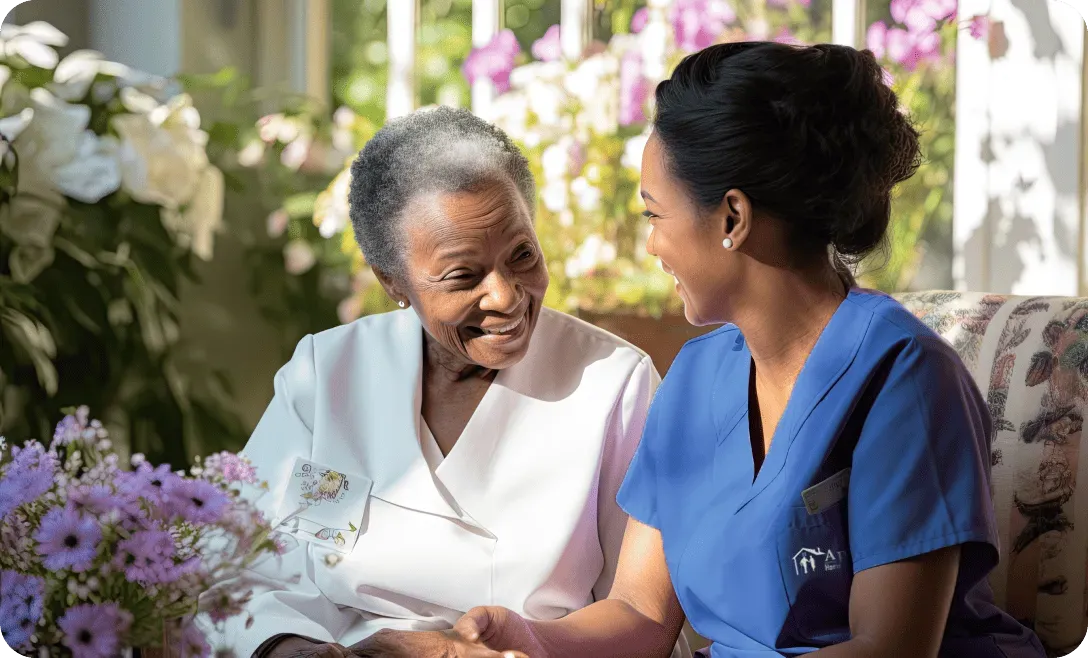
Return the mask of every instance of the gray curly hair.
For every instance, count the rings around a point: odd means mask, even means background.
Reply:
[[[391,276],[403,275],[405,239],[402,228],[405,212],[412,202],[426,194],[472,191],[485,181],[508,180],[514,184],[532,212],[535,205],[535,184],[526,158],[503,131],[466,110],[441,107],[416,112],[388,123],[368,142],[351,165],[349,199],[350,216],[356,239],[368,264]]]

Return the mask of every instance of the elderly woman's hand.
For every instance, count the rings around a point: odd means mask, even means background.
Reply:
[[[492,650],[478,643],[471,643],[465,640],[458,634],[451,631],[404,631],[382,630],[350,648],[351,655],[361,658],[530,658],[519,652],[500,652]]]

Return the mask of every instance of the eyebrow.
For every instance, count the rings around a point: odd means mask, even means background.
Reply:
[[[651,201],[655,203],[659,203],[650,193],[644,190],[640,190],[640,193],[643,198]]]

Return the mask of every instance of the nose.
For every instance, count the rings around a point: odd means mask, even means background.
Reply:
[[[486,292],[480,302],[481,310],[505,314],[511,314],[515,312],[521,303],[522,295],[516,281],[501,272],[496,271],[491,273],[485,280],[484,288]]]
[[[646,250],[648,254],[652,256],[657,257],[657,253],[654,249],[654,237],[655,237],[653,225],[651,223],[649,230],[646,240]]]

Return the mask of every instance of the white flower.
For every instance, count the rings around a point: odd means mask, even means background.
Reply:
[[[304,240],[299,239],[288,242],[284,249],[284,256],[285,268],[287,272],[293,275],[300,275],[311,269],[316,264],[316,256],[311,246]]]
[[[512,139],[524,141],[527,131],[527,125],[529,102],[525,95],[519,91],[509,91],[495,99],[485,117],[509,135]]]
[[[616,249],[614,245],[605,241],[600,235],[594,234],[587,237],[577,250],[565,264],[565,272],[569,278],[576,278],[584,275],[599,266],[614,261],[616,257]]]
[[[547,182],[540,192],[542,201],[547,209],[557,213],[568,209],[568,189],[566,183],[560,180]]]
[[[187,95],[171,101],[170,105],[157,108],[147,115],[125,114],[115,116],[112,121],[113,128],[121,136],[121,180],[123,188],[138,202],[160,205],[167,209],[174,210],[189,202],[209,165],[205,147],[207,136],[192,125],[200,120]]]
[[[222,229],[222,215],[225,191],[225,185],[222,173],[216,167],[208,165],[203,171],[191,200],[182,212],[165,207],[163,213],[164,223],[178,235],[180,243],[190,248],[193,253],[204,260],[210,260],[213,254],[214,236]]]
[[[547,184],[564,180],[569,171],[570,139],[565,138],[545,148],[541,158],[544,178]]]
[[[90,117],[90,109],[86,106],[65,103],[44,88],[36,88],[30,92],[26,100],[33,110],[33,117],[26,129],[19,136],[17,147],[23,165],[32,163],[45,172],[68,164],[75,158],[83,131],[87,128]]]
[[[351,127],[354,123],[357,117],[357,116],[352,109],[346,106],[340,106],[333,112],[333,122],[336,127],[346,129]]]
[[[2,453],[6,451],[7,447],[5,437],[1,436],[0,437],[0,453]]]
[[[511,71],[510,78],[511,87],[515,89],[526,89],[529,85],[541,82],[555,84],[561,84],[569,66],[565,62],[556,61],[554,62],[534,62],[517,67]]]
[[[26,108],[17,114],[0,119],[0,135],[10,141],[14,141],[29,124],[34,114],[33,108]]]
[[[148,115],[161,105],[154,97],[135,88],[131,87],[125,87],[120,90],[119,95],[122,105],[131,113]]]
[[[526,146],[530,148],[534,148],[540,144],[542,140],[542,137],[539,131],[533,130],[528,130],[523,137],[523,141]]]
[[[302,132],[302,126],[299,120],[291,117],[287,117],[280,113],[265,116],[258,120],[257,124],[261,139],[270,143],[277,141],[286,144],[290,143],[297,139]]]
[[[642,157],[645,146],[649,136],[647,132],[631,138],[626,142],[623,155],[621,159],[621,163],[624,167],[638,171],[641,169]]]
[[[91,50],[79,50],[70,54],[56,66],[51,87],[57,95],[71,101],[82,99],[92,87],[98,75],[113,77],[116,81],[109,81],[111,97],[120,85],[122,95],[126,89],[154,92],[157,96],[150,96],[155,106],[173,95],[168,90],[172,83],[166,78],[128,67],[120,63],[106,60],[101,53]],[[108,99],[96,98],[100,103]]]
[[[339,173],[329,187],[318,195],[315,204],[313,221],[318,226],[321,237],[330,238],[343,232],[350,223],[348,197],[350,185],[350,168]]]
[[[253,167],[259,164],[263,158],[265,149],[263,142],[257,140],[253,140],[240,150],[237,156],[238,164],[244,167]]]
[[[52,69],[57,65],[59,58],[53,47],[64,47],[68,42],[68,37],[47,22],[37,21],[24,26],[4,25],[0,29],[0,44],[5,55],[9,57],[19,56],[33,66],[46,69]]]
[[[600,189],[590,184],[585,177],[578,177],[572,181],[570,189],[580,210],[587,212],[592,212],[598,209],[600,205],[601,193]]]
[[[118,142],[111,136],[98,137],[93,131],[88,130],[83,132],[78,143],[76,157],[69,164],[56,168],[52,174],[53,180],[58,189],[70,197],[86,203],[96,203],[119,188],[121,180],[120,164],[118,156]]]
[[[280,160],[283,165],[289,169],[297,171],[307,159],[309,155],[312,142],[310,137],[304,135],[290,142],[282,151]]]
[[[564,85],[568,92],[585,105],[589,106],[600,100],[602,95],[602,87],[609,78],[614,78],[618,75],[619,62],[611,53],[602,53],[590,57],[584,60],[572,71],[566,74],[564,78]]]
[[[528,100],[528,107],[537,117],[542,124],[549,126],[558,124],[565,98],[562,88],[554,83],[542,80],[535,80],[526,86],[526,93]]]
[[[99,138],[94,132],[87,129],[91,110],[86,106],[66,103],[44,88],[36,88],[29,93],[34,116],[14,144],[20,156],[21,189],[41,191],[45,188],[52,188],[78,200],[88,203],[96,203],[109,194],[117,190],[120,184],[120,171],[116,141],[110,137]]]

